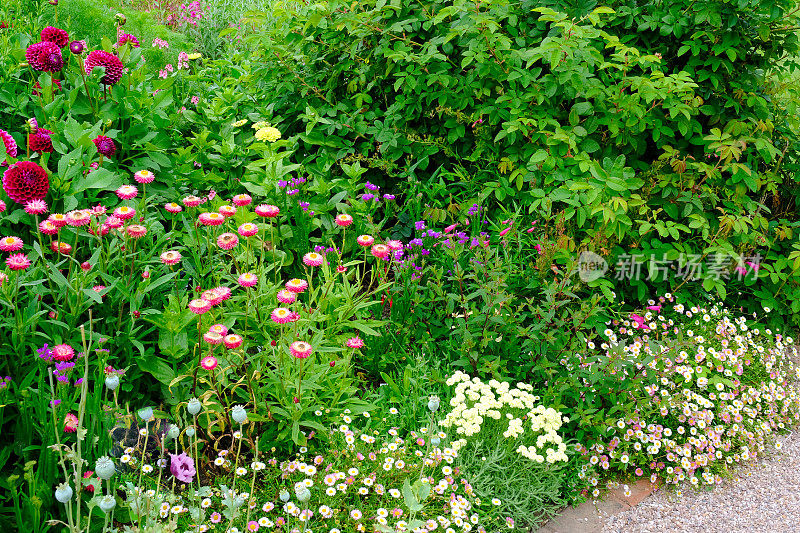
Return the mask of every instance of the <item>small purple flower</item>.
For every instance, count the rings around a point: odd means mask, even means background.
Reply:
[[[53,408],[58,406],[62,401],[61,399],[53,399],[55,400],[51,400],[50,405]]]
[[[388,201],[395,200],[395,195],[389,194],[384,194],[383,197],[386,200],[390,200]]]
[[[48,344],[46,342],[41,349],[37,349],[38,356],[42,359],[49,362],[52,358],[52,351],[48,348]]]
[[[169,454],[171,459],[170,466],[170,472],[180,481],[186,483],[190,483],[196,474],[196,472],[193,459],[184,452],[179,455]]]
[[[376,191],[379,190],[379,186],[373,184],[368,181],[364,184],[365,188],[372,191]]]
[[[291,190],[287,190],[286,193],[287,195],[292,196],[298,193],[299,193],[299,189],[289,189]]]
[[[423,246],[423,240],[419,238],[414,238],[416,239],[411,239],[408,244],[408,248],[415,246]]]
[[[362,200],[367,201],[368,201],[374,198],[375,197],[374,195],[370,193],[367,193],[362,195]]]
[[[278,180],[278,186],[281,188],[286,188],[288,185],[288,181],[284,180],[280,180],[279,182]]]
[[[426,229],[426,226],[424,220],[420,220],[420,221],[415,222],[415,229],[418,231],[422,231]]]

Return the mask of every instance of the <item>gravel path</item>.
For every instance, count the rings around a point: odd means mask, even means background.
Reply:
[[[630,510],[611,516],[606,522],[603,533],[745,533],[759,532],[780,533],[800,533],[800,430],[796,429],[791,435],[777,437],[782,446],[780,450],[767,450],[768,456],[741,467],[732,478],[724,480],[715,490],[707,492],[695,492],[688,483],[680,496],[668,490],[657,491]]]

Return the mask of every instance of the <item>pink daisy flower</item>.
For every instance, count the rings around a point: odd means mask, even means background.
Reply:
[[[59,213],[52,213],[48,218],[57,228],[61,228],[67,224],[66,215]]]
[[[202,299],[206,300],[213,306],[215,306],[229,298],[231,294],[231,290],[226,287],[216,287],[216,288],[205,291],[201,296]]]
[[[122,227],[124,224],[123,220],[117,216],[113,215],[106,218],[104,225],[109,228],[114,229]]]
[[[275,323],[280,324],[284,324],[292,321],[293,312],[287,308],[281,307],[276,309],[270,314],[271,318]]]
[[[209,371],[214,369],[218,366],[218,362],[216,358],[212,356],[207,356],[201,360],[200,364],[202,368]]]
[[[203,336],[203,340],[209,344],[215,345],[223,343],[224,336],[220,334],[212,331],[208,331]]]
[[[57,361],[64,362],[69,361],[73,358],[75,354],[74,349],[70,345],[66,344],[60,344],[52,347],[52,357]]]
[[[224,344],[226,348],[230,349],[234,349],[239,347],[243,342],[243,338],[239,335],[235,334],[231,334],[224,337]]]
[[[174,265],[180,262],[183,256],[177,251],[166,251],[161,254],[160,257],[161,262],[166,265]]]
[[[91,222],[91,212],[88,210],[76,210],[69,212],[66,216],[66,220],[67,224],[71,226],[78,227],[86,225]]]
[[[18,237],[14,236],[5,237],[0,240],[0,251],[7,252],[14,252],[22,249],[23,245],[23,241]]]
[[[222,205],[218,210],[218,212],[226,218],[230,217],[235,215],[237,211],[236,207],[228,205]]]
[[[210,521],[215,524],[221,522],[222,518],[222,515],[218,512],[213,512],[210,516]]]
[[[53,235],[58,233],[59,229],[50,219],[42,221],[39,225],[39,229],[43,234],[48,235]]]
[[[308,266],[316,267],[322,265],[324,260],[323,256],[321,254],[314,252],[309,252],[303,256],[303,263]]]
[[[119,198],[123,200],[127,200],[135,198],[138,194],[138,190],[135,186],[129,185],[124,185],[119,187],[115,192]]]
[[[103,285],[96,285],[92,287],[92,290],[97,293],[99,293],[107,288]],[[101,295],[101,299],[103,299],[105,295]]]
[[[131,238],[138,239],[145,236],[147,232],[147,228],[141,225],[136,224],[132,224],[127,227],[127,233]]]
[[[127,206],[121,206],[116,208],[113,213],[115,217],[123,221],[133,218],[137,212],[134,208]]]
[[[206,300],[201,298],[202,299],[196,299],[189,302],[188,307],[193,313],[197,314],[201,314],[205,313],[210,310],[212,306],[210,302]]]
[[[182,199],[182,203],[187,207],[196,207],[203,203],[202,199],[196,196],[191,195]]]
[[[238,282],[240,286],[247,288],[255,286],[258,282],[258,279],[256,275],[250,272],[241,274],[238,278]]]
[[[221,249],[228,250],[233,249],[239,242],[238,238],[235,234],[231,233],[223,233],[217,237],[217,244]]]
[[[91,209],[92,213],[93,216],[98,217],[102,216],[102,215],[106,214],[107,210],[107,209],[104,205],[98,204]]]
[[[48,209],[47,203],[40,199],[35,199],[27,202],[24,208],[25,212],[31,215],[40,215],[46,213]]]
[[[140,170],[135,173],[134,176],[135,181],[141,184],[147,184],[153,182],[155,177],[153,173],[148,170]]]
[[[313,349],[309,343],[302,341],[294,341],[290,346],[290,352],[295,358],[304,359],[308,357],[312,353]]]
[[[246,223],[239,226],[238,231],[239,234],[244,237],[248,237],[256,235],[258,232],[258,228],[256,224],[250,223]]]
[[[295,293],[285,289],[277,292],[277,298],[279,302],[289,304],[296,302],[297,297]]]
[[[60,253],[64,255],[70,254],[72,250],[72,246],[65,242],[58,241],[54,241],[50,243],[50,247],[53,252]]]
[[[357,349],[363,348],[365,345],[364,341],[358,336],[352,338],[350,338],[346,341],[346,345],[348,348]]]
[[[165,204],[164,207],[167,211],[174,214],[178,213],[182,211],[182,207],[178,204],[175,202],[170,202],[172,203]]]
[[[286,289],[294,293],[299,294],[305,291],[308,287],[308,282],[304,280],[295,278],[290,280],[286,284]]]
[[[203,213],[199,215],[199,221],[202,225],[209,226],[217,226],[223,224],[225,220],[225,217],[219,213],[210,212],[212,213]]]
[[[6,260],[6,265],[9,269],[13,271],[24,270],[30,267],[31,263],[26,254],[19,253],[10,255]]]
[[[353,217],[347,214],[338,214],[335,220],[336,224],[342,227],[346,227],[350,226],[353,222]]]
[[[65,421],[64,432],[69,433],[75,433],[78,428],[79,419],[75,414],[71,413],[67,413],[65,417]]]
[[[222,335],[227,335],[228,331],[228,328],[222,324],[215,324],[210,327],[208,331],[216,333]]]
[[[247,194],[238,194],[233,197],[232,201],[235,205],[239,207],[249,205],[252,201],[252,197]]]
[[[389,256],[390,251],[389,247],[384,244],[374,244],[371,249],[371,254],[375,257],[380,259],[384,259]]]
[[[255,208],[255,213],[260,216],[268,218],[273,218],[279,216],[280,210],[277,206],[266,204],[261,204]]]
[[[357,243],[363,247],[367,247],[372,245],[374,243],[374,239],[372,236],[366,235],[361,235],[356,239]]]
[[[404,247],[402,242],[398,240],[388,240],[387,242],[386,240],[386,245],[390,250],[394,251],[398,251],[403,249]]]

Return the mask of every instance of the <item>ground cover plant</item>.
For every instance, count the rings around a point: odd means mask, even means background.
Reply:
[[[78,6],[21,0],[0,7],[0,119],[2,190],[0,198],[0,488],[0,523],[29,531],[436,531],[496,531],[536,527],[566,504],[597,496],[617,481],[647,477],[657,483],[713,486],[736,465],[768,450],[774,436],[798,423],[797,357],[790,331],[797,266],[793,192],[795,122],[783,117],[793,104],[791,90],[768,100],[775,63],[791,69],[796,42],[783,27],[796,17],[782,5],[686,7],[655,35],[651,15],[624,4],[581,12],[570,6],[499,2],[279,4],[268,15],[234,3],[149,4],[97,6],[100,22],[90,26]],[[708,263],[697,279],[670,275],[663,258]],[[722,37],[722,15],[733,30],[709,53],[704,42]],[[649,276],[627,276],[642,253]],[[587,272],[584,251],[596,265],[612,269]],[[675,50],[674,36],[695,35]],[[758,31],[735,22],[747,15]],[[148,24],[157,19],[179,34]]]

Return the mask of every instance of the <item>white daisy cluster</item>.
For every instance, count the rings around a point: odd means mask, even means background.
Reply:
[[[487,419],[498,422],[505,428],[502,434],[505,439],[521,441],[515,451],[537,463],[555,463],[559,461],[567,462],[566,445],[557,432],[568,419],[556,410],[537,404],[539,397],[531,393],[533,387],[524,383],[518,383],[514,389],[507,383],[494,380],[484,383],[477,377],[473,378],[458,370],[446,381],[449,386],[455,385],[455,394],[450,403],[452,409],[441,423],[442,427],[453,427],[461,438],[453,443],[453,448],[457,451],[467,444],[468,438],[481,432]],[[506,426],[501,420],[508,420]]]

